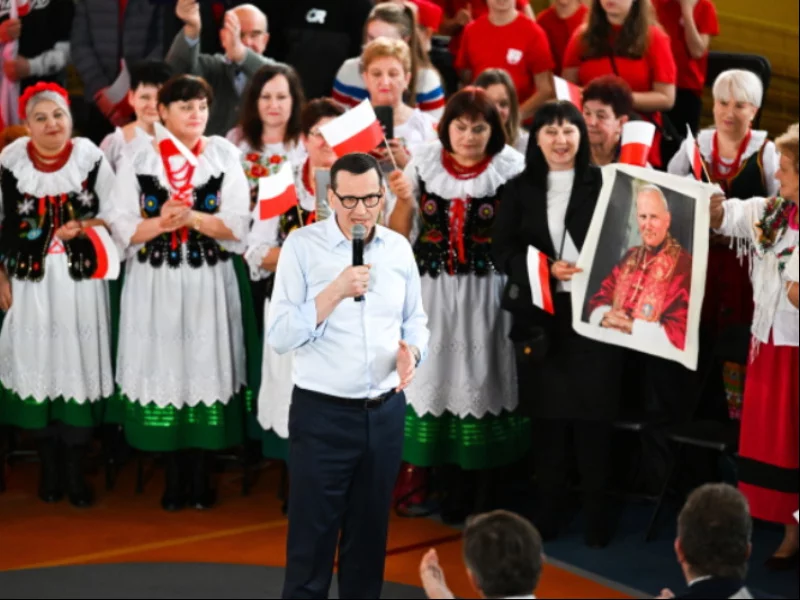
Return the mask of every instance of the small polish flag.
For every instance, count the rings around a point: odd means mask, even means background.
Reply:
[[[116,280],[119,276],[120,272],[120,258],[116,247],[107,229],[103,226],[94,226],[83,230],[86,236],[94,247],[97,259],[97,267],[95,271],[92,275],[92,279]]]
[[[258,198],[259,208],[258,212],[259,220],[264,221],[280,215],[296,205],[298,201],[291,164],[286,161],[277,174],[259,179]]]
[[[655,125],[649,122],[636,120],[625,123],[622,130],[621,150],[619,160],[620,163],[633,165],[643,167],[647,166],[648,158],[655,134]]]
[[[384,139],[384,131],[374,112],[372,105],[367,99],[349,111],[320,127],[320,131],[327,143],[331,146],[338,157],[348,154],[360,152],[367,153],[375,149]]]
[[[550,272],[547,255],[532,246],[529,246],[527,256],[527,264],[529,280],[532,293],[533,304],[543,310],[551,314],[555,314],[550,281]]]
[[[569,101],[575,105],[580,110],[582,110],[582,91],[580,87],[558,76],[554,76],[554,86],[557,100],[564,100]]]
[[[698,181],[702,181],[703,171],[703,163],[701,154],[697,143],[688,124],[687,125],[687,130],[686,147],[693,175]]]
[[[155,133],[155,137],[161,153],[162,159],[169,160],[173,170],[177,170],[183,162],[182,158],[195,168],[198,164],[197,157],[179,140],[161,124],[157,122],[154,125]]]

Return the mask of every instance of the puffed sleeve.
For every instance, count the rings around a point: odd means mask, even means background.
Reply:
[[[121,254],[127,258],[136,254],[143,244],[131,244],[131,240],[140,224],[143,220],[140,201],[141,189],[134,170],[134,166],[129,157],[124,154],[120,157],[117,174],[114,183],[110,208],[106,220],[110,228],[114,240]]]
[[[244,254],[247,247],[247,239],[250,222],[250,188],[239,158],[238,150],[223,153],[223,170],[224,174],[220,194],[220,210],[215,216],[221,220],[231,231],[236,239],[221,241],[220,244],[231,253]],[[236,150],[234,146],[226,141],[231,150]]]

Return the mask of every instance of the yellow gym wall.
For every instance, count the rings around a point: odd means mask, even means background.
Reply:
[[[714,0],[720,21],[720,35],[712,41],[712,50],[759,54],[767,57],[773,66],[772,81],[765,100],[761,125],[773,137],[783,132],[790,123],[797,122],[800,111],[800,80],[798,76],[800,49],[798,45],[800,2],[794,0]],[[711,102],[710,91],[705,91],[703,124],[711,123]],[[537,13],[549,5],[548,0],[532,0],[531,4]]]

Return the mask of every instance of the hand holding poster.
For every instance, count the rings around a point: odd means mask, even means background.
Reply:
[[[624,165],[610,165],[603,168],[603,188],[577,266],[583,270],[572,279],[573,328],[580,334],[595,340],[625,347],[676,361],[693,370],[697,368],[700,314],[704,294],[707,260],[710,198],[716,189],[711,185],[639,167]]]

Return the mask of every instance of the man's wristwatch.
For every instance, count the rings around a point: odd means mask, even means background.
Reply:
[[[410,345],[409,344],[409,348],[415,359],[415,368],[420,364],[421,360],[421,355],[420,351],[416,346]]]

